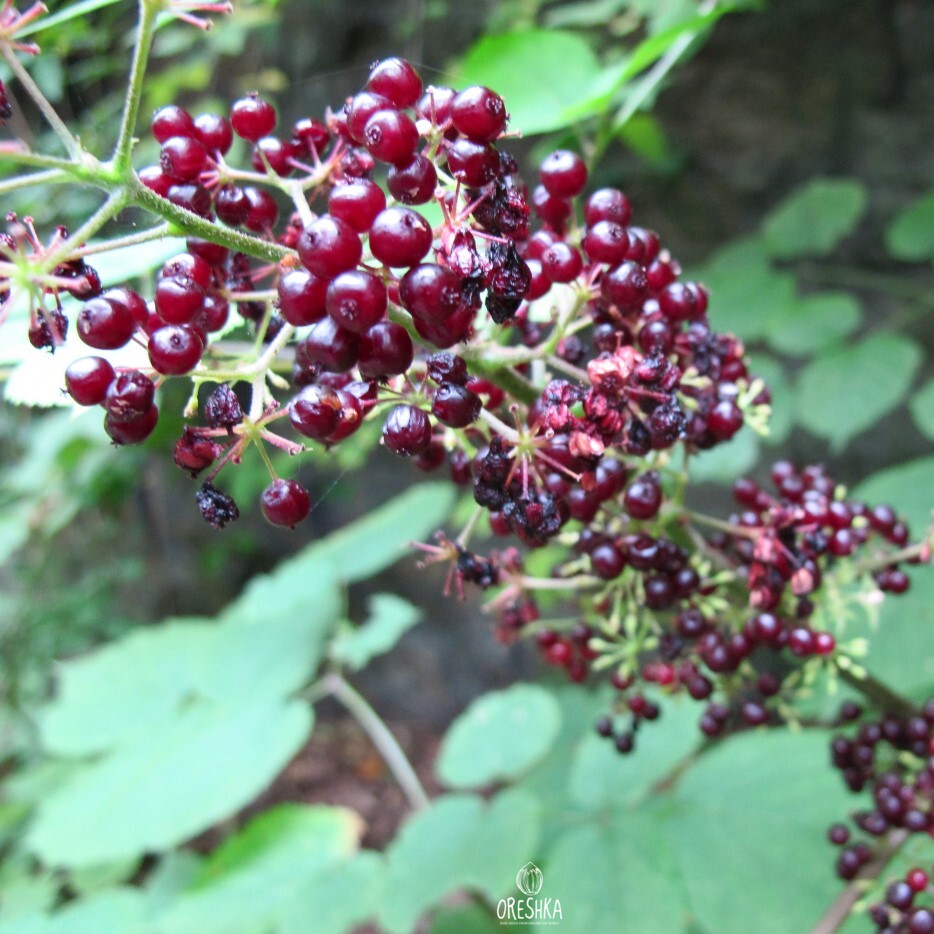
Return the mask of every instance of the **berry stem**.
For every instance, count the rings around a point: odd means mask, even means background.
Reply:
[[[886,838],[883,845],[878,848],[876,857],[860,872],[857,878],[843,889],[812,930],[810,934],[835,934],[850,917],[853,907],[866,893],[867,883],[878,877],[897,853],[909,836],[905,829],[898,829],[890,832]]]
[[[111,193],[100,207],[95,211],[93,215],[78,228],[66,239],[62,239],[58,245],[43,256],[43,266],[47,269],[52,270],[64,259],[73,255],[73,246],[79,246],[84,243],[128,205],[130,199],[126,189],[120,188]]]
[[[414,811],[426,809],[430,804],[430,800],[415,771],[398,742],[384,722],[366,700],[339,673],[330,672],[321,679],[322,688],[341,703],[354,717],[373,743],[386,763]]]
[[[112,161],[119,175],[126,176],[131,172],[131,152],[134,142],[134,134],[143,93],[143,84],[155,29],[157,16],[164,4],[159,0],[139,0],[139,15],[132,62],[128,82],[128,87],[117,140]]]
[[[0,53],[15,76],[32,99],[64,146],[68,154],[74,162],[79,162],[82,157],[83,151],[80,145],[26,69],[20,61],[11,47],[5,42],[0,42]]]
[[[0,182],[0,195],[16,190],[43,184],[54,184],[67,182],[71,180],[67,172],[60,168],[51,168],[46,170],[27,175],[13,177]]]
[[[170,227],[168,223],[163,223],[141,232],[87,244],[73,251],[72,255],[76,257],[84,257],[113,250],[127,247],[164,238],[169,235]]]
[[[891,712],[903,717],[908,717],[916,714],[916,706],[868,673],[862,667],[854,668],[844,662],[844,657],[836,659],[836,668],[841,680],[857,690],[873,703],[878,709],[884,712]]]
[[[690,522],[716,529],[727,533],[734,536],[743,537],[754,539],[759,538],[759,530],[738,526],[726,521],[691,510],[685,510],[685,514]]]

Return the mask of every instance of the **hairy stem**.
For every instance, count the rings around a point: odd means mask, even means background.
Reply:
[[[112,162],[119,175],[126,175],[131,169],[130,159],[139,109],[143,93],[143,85],[155,28],[156,18],[162,4],[153,0],[139,0],[139,16],[132,63],[128,81],[128,88],[121,120],[121,124]]]
[[[34,102],[62,143],[70,157],[75,161],[80,161],[82,154],[82,149],[54,108],[10,47],[5,43],[0,43],[0,52],[15,76]]]
[[[60,168],[53,168],[46,170],[27,175],[14,177],[0,182],[0,195],[17,190],[43,184],[55,184],[70,181],[68,173]]]
[[[413,767],[395,738],[384,722],[366,700],[338,673],[330,672],[322,680],[322,687],[345,707],[355,718],[374,744],[400,786],[413,810],[423,810],[429,806],[430,800]]]

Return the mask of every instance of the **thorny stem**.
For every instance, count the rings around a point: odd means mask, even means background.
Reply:
[[[430,800],[415,771],[401,747],[385,723],[365,699],[338,672],[329,672],[320,681],[321,688],[340,702],[354,717],[369,737],[386,763],[414,811],[426,809],[430,804]]]
[[[908,832],[903,829],[898,829],[890,832],[878,854],[864,869],[838,896],[812,930],[810,934],[835,934],[848,919],[855,903],[865,894],[866,883],[878,877],[896,854],[908,837]]]
[[[4,42],[0,42],[0,52],[13,73],[32,99],[64,146],[72,160],[79,163],[83,154],[82,148],[21,62],[9,45]]]

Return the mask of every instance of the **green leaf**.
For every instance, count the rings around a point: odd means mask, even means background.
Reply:
[[[354,812],[341,808],[284,804],[275,807],[258,816],[218,848],[203,864],[199,876],[188,890],[180,894],[165,914],[159,917],[157,927],[160,932],[245,932],[283,930],[277,920],[284,913],[294,911],[293,901],[304,898],[307,888],[320,878],[331,878],[356,852],[362,827],[360,819]],[[315,919],[315,930],[336,930],[322,923],[315,904],[306,901],[305,930],[311,917]]]
[[[147,914],[146,896],[137,889],[125,888],[115,888],[94,895],[89,898],[73,901],[52,915],[34,914],[16,919],[10,923],[0,919],[0,934],[97,934],[101,932],[120,932],[124,934],[144,934],[143,924]]]
[[[438,775],[446,785],[457,788],[469,788],[517,776],[538,762],[547,754],[558,734],[561,723],[561,711],[557,702],[546,688],[529,684],[518,684],[505,690],[487,693],[476,700],[456,719],[443,740],[437,760]]]
[[[663,127],[653,115],[639,112],[632,115],[617,131],[619,138],[635,153],[652,165],[658,167],[668,162],[672,156]]]
[[[803,356],[813,354],[841,341],[859,328],[861,317],[861,308],[856,298],[848,293],[837,293],[825,292],[799,298],[778,310],[767,323],[766,341],[776,350],[795,356]]]
[[[542,865],[544,884],[541,894],[561,899],[564,930],[572,934],[609,931],[668,934],[683,930],[739,934],[810,930],[838,891],[838,884],[826,867],[827,849],[824,834],[829,815],[846,812],[847,798],[838,780],[826,766],[827,733],[796,733],[760,730],[714,746],[665,786],[667,790],[629,808],[598,809],[593,820],[560,833],[546,852]],[[710,867],[716,867],[716,878],[729,884],[713,884]],[[664,718],[655,728],[665,729]]]
[[[74,3],[50,16],[43,17],[17,30],[17,38],[24,38],[35,33],[41,32],[49,28],[58,26],[72,19],[114,4],[120,0],[80,0],[80,2]]]
[[[909,404],[911,413],[916,425],[928,439],[934,440],[934,377],[927,382],[923,388],[913,395]]]
[[[562,110],[576,104],[591,93],[592,86],[601,74],[600,65],[589,44],[578,35],[567,31],[530,29],[483,37],[469,49],[458,70],[458,84],[463,85],[479,84],[495,88],[504,98],[510,117],[510,128],[527,135],[552,131],[567,125]]]
[[[401,637],[421,619],[421,611],[407,601],[392,594],[378,594],[370,599],[368,620],[362,626],[350,628],[338,634],[331,643],[330,654],[335,661],[357,671],[365,667],[371,659],[392,649]]]
[[[365,517],[328,536],[325,540],[305,550],[302,555],[283,566],[283,580],[273,580],[262,586],[250,585],[242,599],[251,612],[264,617],[268,612],[267,600],[285,584],[295,588],[296,602],[302,597],[302,578],[317,562],[324,562],[334,569],[341,580],[350,583],[367,578],[392,565],[405,554],[411,541],[425,538],[440,527],[453,507],[456,494],[447,483],[418,484]]]
[[[428,934],[501,934],[502,925],[491,913],[488,909],[476,904],[441,910],[433,919]]]
[[[899,516],[905,519],[917,538],[931,522],[934,505],[934,490],[930,481],[934,474],[934,456],[913,460],[877,473],[853,489],[853,496],[869,504],[887,503],[895,509]],[[896,604],[901,601],[892,600]]]
[[[931,190],[911,204],[896,216],[886,231],[886,242],[889,252],[896,258],[907,261],[923,261],[934,257],[934,190]]]
[[[538,843],[541,808],[535,798],[519,791],[511,790],[496,795],[489,804],[472,795],[448,795],[435,800],[429,809],[418,814],[406,823],[387,851],[387,870],[379,901],[379,923],[393,934],[408,934],[425,911],[454,889],[465,888],[494,899],[509,889],[519,868],[530,859]]]
[[[710,289],[710,316],[712,325],[718,330],[733,333],[746,340],[752,340],[763,336],[768,332],[770,322],[782,314],[786,308],[796,300],[794,278],[788,274],[774,271],[760,239],[751,238],[736,241],[715,253],[705,266],[692,273]]]
[[[231,815],[265,789],[309,737],[313,712],[305,702],[247,697],[239,706],[194,702],[175,718],[138,733],[110,755],[88,766],[42,802],[26,837],[27,847],[49,865],[83,867],[166,850]]]
[[[818,436],[828,439],[837,451],[842,450],[848,441],[868,428],[902,402],[910,387],[922,358],[922,351],[912,340],[895,334],[879,333],[857,344],[835,349],[816,359],[800,374],[795,390],[797,421]]]
[[[769,255],[781,259],[793,259],[805,256],[822,256],[828,254],[848,235],[854,230],[865,209],[867,198],[864,187],[857,180],[847,179],[817,178],[801,186],[768,215],[763,224],[763,232]]]

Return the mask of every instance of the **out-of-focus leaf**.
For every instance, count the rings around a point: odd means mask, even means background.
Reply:
[[[886,243],[890,253],[897,258],[906,261],[921,261],[934,258],[934,190],[931,190],[904,209],[892,222],[886,232]]]

